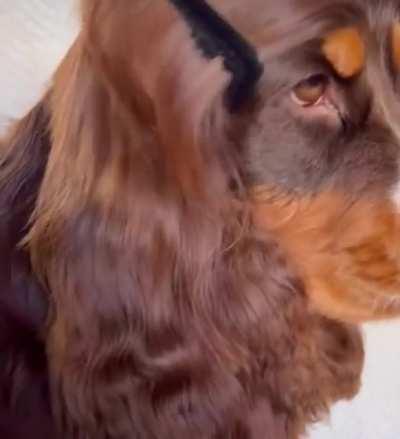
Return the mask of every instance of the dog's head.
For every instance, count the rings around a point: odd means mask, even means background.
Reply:
[[[254,209],[256,220],[259,225],[275,232],[299,269],[313,304],[321,311],[331,316],[356,321],[399,313],[399,134],[399,15],[394,2],[298,2],[280,2],[275,16],[265,13],[266,22],[264,30],[254,24],[254,43],[265,66],[265,72],[259,83],[254,116],[244,137],[242,145],[245,180],[255,200]]]
[[[253,45],[264,68],[263,74],[258,81],[255,95],[249,97],[252,107],[246,124],[241,125],[234,138],[239,149],[241,173],[253,205],[254,219],[259,226],[275,233],[302,277],[308,294],[317,309],[334,318],[356,321],[399,314],[399,168],[400,112],[398,88],[400,37],[399,10],[395,2],[313,1],[253,2],[251,6],[238,2],[225,3],[216,1],[215,5]]]
[[[316,308],[331,316],[353,321],[392,315],[399,313],[400,269],[398,212],[400,208],[399,162],[400,120],[397,79],[400,67],[400,20],[396,2],[252,0],[245,2],[237,0],[141,2],[93,2],[87,0],[84,4],[84,38],[105,79],[126,107],[140,106],[139,112],[163,139],[166,155],[160,173],[172,175],[177,185],[189,194],[208,191],[222,204],[227,185],[237,199],[250,201],[255,223],[262,229],[275,234],[304,283],[308,294]],[[172,180],[166,177],[160,184],[169,185]],[[208,169],[222,167],[212,176]]]

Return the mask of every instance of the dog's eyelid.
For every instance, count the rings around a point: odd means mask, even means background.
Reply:
[[[330,77],[323,73],[317,73],[308,76],[304,79],[296,84],[292,89],[292,96],[294,101],[301,106],[305,107],[314,106],[319,104],[323,98],[329,85],[330,81]]]
[[[323,85],[327,86],[330,81],[330,77],[325,73],[320,72],[322,73],[315,73],[308,76],[302,80],[296,85],[301,85],[311,87],[316,87],[322,85]]]

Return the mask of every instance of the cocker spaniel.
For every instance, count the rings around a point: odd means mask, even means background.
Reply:
[[[353,397],[359,389],[364,350],[357,323],[400,315],[400,5],[395,0],[88,0],[82,2],[82,29],[42,101],[3,139],[0,169],[0,436],[5,439],[298,439],[310,424],[324,417],[335,400]]]

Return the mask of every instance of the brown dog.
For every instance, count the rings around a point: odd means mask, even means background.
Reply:
[[[14,130],[5,143],[0,172],[0,193],[2,250],[0,323],[4,328],[1,344],[6,366],[0,368],[0,426],[11,439],[18,437],[22,419],[31,419],[30,437],[56,437],[42,429],[51,428],[53,417],[62,439],[295,439],[305,432],[307,425],[322,418],[333,402],[357,394],[364,355],[357,322],[400,315],[400,171],[400,111],[397,93],[400,64],[400,12],[397,1],[271,0],[113,0],[87,0],[82,3],[83,30],[58,71],[48,95]],[[33,413],[15,410],[16,401]],[[48,312],[42,291],[48,295]]]

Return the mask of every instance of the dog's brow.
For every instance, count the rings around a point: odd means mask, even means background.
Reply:
[[[323,42],[322,49],[323,53],[338,75],[344,78],[350,78],[360,73],[364,68],[366,56],[365,53],[365,44],[358,29],[354,27],[345,27],[337,30],[327,35]],[[399,63],[400,61],[400,46],[399,48]]]
[[[396,68],[400,70],[400,22],[393,24],[392,33],[392,42],[393,60],[396,67]]]

